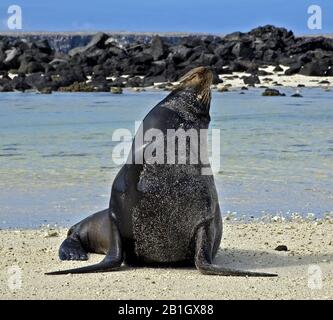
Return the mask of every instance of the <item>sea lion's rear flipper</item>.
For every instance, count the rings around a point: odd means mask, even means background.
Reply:
[[[91,273],[102,272],[115,271],[119,269],[122,263],[122,259],[119,259],[119,256],[117,256],[110,252],[106,256],[100,263],[84,267],[82,267],[74,269],[62,270],[53,272],[45,273],[47,275],[56,275],[75,274]]]
[[[210,239],[209,235],[210,233],[209,226],[204,225],[199,227],[196,237],[196,243],[195,264],[197,269],[203,274],[211,275],[230,276],[237,276],[260,277],[276,277],[278,274],[265,273],[248,271],[238,270],[227,268],[212,263],[212,247],[213,239]]]
[[[108,241],[108,250],[106,255],[104,259],[100,263],[88,266],[72,269],[58,271],[46,273],[46,275],[59,275],[70,274],[91,273],[100,272],[115,271],[120,268],[123,261],[123,256],[121,236],[116,223],[110,214],[109,218],[110,220],[110,225],[104,230],[109,230],[107,235]]]

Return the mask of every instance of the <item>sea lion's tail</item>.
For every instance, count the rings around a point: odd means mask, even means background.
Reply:
[[[75,274],[94,273],[101,272],[105,272],[116,271],[120,269],[122,263],[122,259],[117,258],[112,254],[108,254],[102,261],[96,264],[88,266],[77,268],[52,272],[45,273],[45,275],[56,275]]]
[[[197,267],[202,274],[210,275],[229,276],[251,277],[275,277],[279,276],[277,274],[269,273],[258,272],[248,271],[233,269],[222,267],[218,265],[212,264],[203,264]]]

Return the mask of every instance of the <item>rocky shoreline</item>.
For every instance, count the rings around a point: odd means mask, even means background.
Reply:
[[[131,88],[156,87],[169,90],[177,79],[191,68],[201,65],[211,67],[214,73],[214,85],[221,91],[227,91],[229,86],[277,86],[292,83],[286,79],[295,75],[301,85],[306,85],[306,77],[311,77],[313,86],[330,85],[330,80],[333,75],[333,39],[329,37],[296,37],[292,31],[268,25],[256,28],[246,33],[236,32],[223,37],[206,35],[162,36],[151,36],[147,35],[128,37],[98,33],[75,43],[81,44],[68,51],[51,46],[46,36],[42,38],[20,36],[0,35],[0,92],[25,91],[35,91],[43,93],[60,92],[106,92],[121,93],[121,88],[127,87]]]

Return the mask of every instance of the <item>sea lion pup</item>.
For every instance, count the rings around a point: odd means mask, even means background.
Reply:
[[[109,209],[94,214],[70,228],[68,235],[59,249],[60,260],[87,260],[87,252],[107,254],[99,264],[79,268],[48,273],[55,275],[71,273],[87,273],[119,270],[123,262],[132,266],[170,266],[193,265],[203,274],[230,276],[277,276],[273,274],[227,269],[212,262],[219,248],[222,235],[222,222],[217,193],[213,175],[208,173],[210,168],[207,153],[207,131],[210,120],[209,114],[211,97],[210,87],[214,75],[208,68],[199,67],[192,70],[182,77],[177,88],[151,110],[144,119],[135,136],[127,163],[123,165],[113,182]]]

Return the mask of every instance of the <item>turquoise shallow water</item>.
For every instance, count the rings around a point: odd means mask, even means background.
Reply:
[[[140,121],[148,111],[168,93],[156,92],[135,93],[125,92],[122,96],[103,93],[93,94],[60,94],[45,95],[12,93],[0,94],[0,228],[15,227],[35,227],[45,223],[68,225],[108,205],[111,183],[120,167],[112,162],[112,151],[117,142],[112,142],[112,135],[117,128],[128,128],[134,133],[134,121]],[[320,89],[302,89],[303,98],[279,97],[262,97],[260,89],[253,89],[240,96],[239,92],[213,93],[211,128],[221,129],[221,168],[215,177],[223,212],[236,212],[240,215],[259,217],[264,214],[303,214],[314,213],[317,217],[333,210],[333,92],[326,92]],[[282,88],[289,96],[293,89]]]

